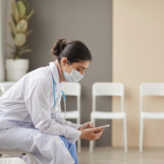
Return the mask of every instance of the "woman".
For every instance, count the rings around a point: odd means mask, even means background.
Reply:
[[[30,72],[23,77],[0,98],[0,151],[22,151],[31,152],[37,164],[78,164],[75,142],[80,138],[90,140],[96,140],[101,136],[104,129],[102,128],[94,128],[91,122],[86,123],[82,125],[75,124],[65,120],[61,116],[61,112],[60,103],[62,94],[63,84],[64,81],[75,82],[81,80],[84,75],[84,71],[88,68],[92,58],[88,49],[81,41],[74,41],[67,43],[65,39],[59,39],[55,44],[52,51],[57,58],[56,62],[52,62],[46,67],[42,67]],[[57,108],[57,113],[52,112]]]

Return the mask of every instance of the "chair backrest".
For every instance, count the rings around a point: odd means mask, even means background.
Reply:
[[[26,164],[22,159],[18,158],[0,158],[0,164]]]
[[[0,96],[1,96],[9,89],[16,83],[14,82],[0,82]]]
[[[65,95],[72,96],[80,96],[81,94],[81,85],[79,83],[73,82],[64,82],[64,88],[63,89],[65,93]]]
[[[164,96],[164,83],[142,83],[140,86],[140,111],[142,111],[143,107],[143,96]]]
[[[80,83],[74,82],[64,82],[64,84],[63,91],[64,91],[66,96],[76,96],[77,98],[77,109],[80,113],[80,105],[81,91],[81,87]]]
[[[124,109],[124,87],[122,83],[105,82],[104,82],[97,82],[93,84],[92,87],[92,110],[95,111],[96,109],[96,96],[120,96],[121,98],[121,111],[125,110]]]
[[[140,95],[143,96],[164,96],[164,83],[142,83],[140,86]]]

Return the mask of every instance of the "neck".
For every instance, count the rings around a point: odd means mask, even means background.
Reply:
[[[54,62],[57,67],[59,76],[59,83],[66,81],[63,74],[63,71],[60,65],[58,60],[54,60],[56,61]]]

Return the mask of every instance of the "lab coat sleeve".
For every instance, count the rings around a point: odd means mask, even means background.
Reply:
[[[51,91],[52,93],[52,88],[51,84],[47,79],[43,78],[40,78],[34,81],[26,87],[25,96],[25,101],[27,109],[30,115],[34,125],[41,133],[49,134],[54,135],[60,136],[58,135],[65,136],[65,137],[69,142],[74,143],[78,140],[81,134],[81,131],[78,131],[78,130],[67,125],[62,125],[51,118],[51,110],[49,106],[50,97]]]
[[[63,120],[65,121],[61,124],[67,125],[78,130],[80,126],[81,127],[83,125],[79,124],[76,124],[69,121],[67,121],[62,117],[61,112],[61,100],[62,92],[60,92],[60,95],[58,99],[57,104],[56,104],[59,110],[58,117],[60,117],[61,120]],[[54,116],[53,117],[54,119]]]

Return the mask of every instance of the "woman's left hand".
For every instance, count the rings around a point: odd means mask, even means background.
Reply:
[[[88,123],[84,123],[78,130],[82,131],[89,128],[94,128],[93,123],[91,122],[86,122]]]

